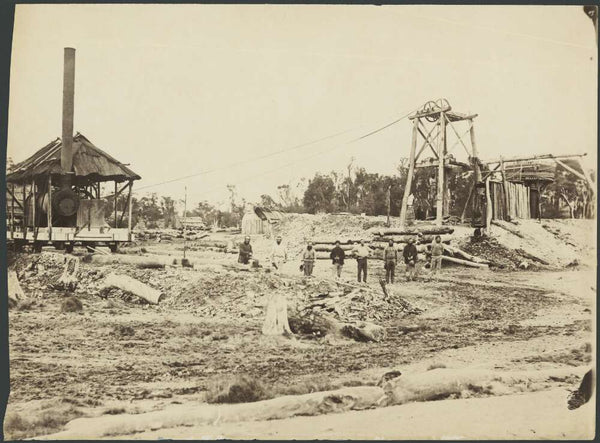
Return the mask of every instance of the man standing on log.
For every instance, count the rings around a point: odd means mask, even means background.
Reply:
[[[394,246],[393,240],[389,240],[389,244],[384,250],[383,259],[384,257],[384,268],[386,272],[386,283],[394,283],[394,278],[395,268],[397,264],[397,260],[398,254],[397,250]]]
[[[316,257],[316,255],[311,242],[308,242],[306,250],[303,253],[303,268],[305,276],[311,276],[312,274],[314,264]]]
[[[360,245],[356,247],[353,251],[357,259],[358,271],[358,282],[361,283],[361,273],[362,275],[362,281],[367,284],[367,264],[368,258],[371,254],[371,249],[364,245],[364,240],[360,240]]]
[[[271,254],[271,258],[272,266],[278,271],[280,271],[282,264],[287,261],[287,252],[285,247],[282,243],[282,239],[281,235],[276,237],[276,242],[273,247]]]
[[[442,257],[444,248],[441,240],[441,236],[437,235],[431,245],[431,271],[432,275],[438,274],[436,273],[441,270],[442,261]]]
[[[406,266],[406,275],[407,281],[415,280],[416,274],[416,265],[418,257],[417,249],[414,243],[415,239],[410,238],[407,245],[403,248],[403,255]]]
[[[253,252],[252,247],[250,243],[250,237],[246,236],[243,243],[239,245],[239,253],[238,262],[244,264],[248,264]]]
[[[344,250],[340,247],[340,242],[339,240],[335,242],[335,246],[332,250],[330,256],[333,264],[334,278],[340,279],[341,277],[342,269],[344,264],[345,254]]]

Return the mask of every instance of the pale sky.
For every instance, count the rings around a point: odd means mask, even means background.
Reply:
[[[347,142],[399,118],[429,100],[445,97],[457,112],[476,113],[475,128],[480,156],[485,159],[531,154],[587,153],[586,166],[595,169],[597,144],[597,47],[592,23],[580,6],[407,6],[215,5],[16,5],[10,88],[8,155],[19,162],[61,134],[63,47],[76,47],[75,129],[142,176],[136,187],[182,199],[187,185],[189,207],[204,199],[216,203],[228,200],[227,184],[236,184],[239,195],[253,201],[264,193],[276,196],[276,185],[292,184],[317,172],[343,171],[351,158],[371,172],[393,173],[399,158],[409,156],[411,128],[407,119],[359,142]],[[148,186],[204,171],[214,171],[164,185]],[[300,148],[295,146],[340,133],[340,135]],[[452,153],[465,157],[460,145]]]

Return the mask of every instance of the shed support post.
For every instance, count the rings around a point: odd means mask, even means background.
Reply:
[[[411,147],[409,159],[409,167],[408,174],[403,196],[400,215],[400,219],[399,223],[402,228],[405,224],[408,199],[411,191],[415,165],[415,155],[417,142],[418,130],[418,125],[419,121],[417,117],[413,121],[413,126]]]
[[[490,177],[488,176],[485,181],[486,204],[486,230],[489,236],[491,233],[491,225],[493,214],[493,210],[491,197],[490,192]]]
[[[27,223],[26,219],[27,215],[26,200],[26,185],[24,182],[22,190],[23,198],[23,216],[22,220],[23,234],[23,238],[26,238],[26,233]]]
[[[36,214],[36,190],[35,179],[33,179],[32,182],[32,213],[33,225],[34,233],[37,225]]]
[[[506,177],[505,172],[504,162],[502,158],[501,159],[501,163],[500,163],[502,179],[503,198],[505,219],[510,221],[510,217],[508,213],[509,201],[508,189]]]
[[[128,218],[128,228],[130,232],[129,233],[130,238],[131,238],[132,220],[132,194],[133,182],[134,181],[130,180],[129,190],[128,201],[128,211],[129,209]]]
[[[48,224],[47,222],[48,228],[49,240],[52,240],[52,183],[51,174],[49,174],[48,181],[48,194],[47,192],[48,199],[47,206],[48,206],[47,210]]]
[[[14,208],[15,196],[14,194],[15,190],[15,186],[13,182],[12,186],[11,201],[11,240],[14,240]]]
[[[117,183],[115,179],[114,186],[114,227],[117,228],[118,228],[117,208],[117,200],[118,196],[117,191]]]
[[[436,213],[436,225],[441,226],[443,221],[443,214],[445,191],[445,179],[444,175],[445,171],[445,143],[446,145],[445,134],[446,128],[445,113],[441,112],[439,120],[439,130],[440,135],[438,147],[438,175],[437,190]]]

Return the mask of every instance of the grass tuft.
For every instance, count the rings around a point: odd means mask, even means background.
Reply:
[[[272,398],[271,394],[263,384],[258,380],[252,377],[245,375],[241,375],[229,380],[219,378],[212,381],[208,387],[206,399],[207,403],[242,403],[259,401],[265,399]]]

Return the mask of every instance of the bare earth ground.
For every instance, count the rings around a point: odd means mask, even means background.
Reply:
[[[15,439],[58,433],[71,418],[134,414],[201,402],[215,381],[242,374],[257,378],[276,395],[301,394],[347,386],[376,385],[383,373],[397,368],[404,374],[421,372],[436,366],[451,368],[493,368],[503,370],[590,367],[595,346],[595,267],[580,266],[563,271],[501,272],[454,267],[445,269],[437,281],[396,282],[390,290],[424,311],[420,315],[388,312],[375,322],[386,328],[389,337],[381,343],[362,343],[337,339],[302,337],[275,339],[260,335],[267,295],[254,288],[257,273],[192,269],[126,270],[136,278],[151,272],[150,285],[171,285],[179,296],[168,296],[157,306],[139,305],[116,298],[102,299],[94,292],[77,294],[83,303],[83,312],[60,312],[63,294],[47,290],[26,308],[10,310],[11,393],[5,427],[6,437]],[[583,417],[584,408],[568,412],[566,405],[568,390],[578,387],[578,376],[549,381],[542,392],[504,397],[445,400],[315,417],[299,417],[276,421],[158,429],[144,433],[126,434],[122,438],[293,438],[419,438],[451,436],[539,438],[543,435],[560,438],[592,435],[589,426],[558,429],[559,417]],[[512,415],[505,420],[482,415],[477,426],[478,401],[501,413],[532,411],[545,405],[547,421],[555,427],[544,429],[542,420],[528,428]],[[425,418],[458,410],[457,405],[475,413],[472,424],[449,417],[446,423],[424,428]],[[287,297],[291,303],[304,282],[298,275],[298,260],[290,260],[282,271],[294,282]],[[382,273],[381,262],[370,262],[370,287],[380,292],[376,276]],[[318,261],[315,279],[330,278],[329,262]],[[153,249],[178,254],[179,243],[146,246],[151,254]],[[85,273],[107,272],[116,266],[83,265]],[[353,282],[356,263],[351,259],[344,270],[344,279]],[[223,259],[224,253],[194,252],[197,257]],[[226,255],[225,259],[234,262],[235,255]],[[589,414],[582,419],[589,424]],[[367,421],[373,430],[364,428]]]

